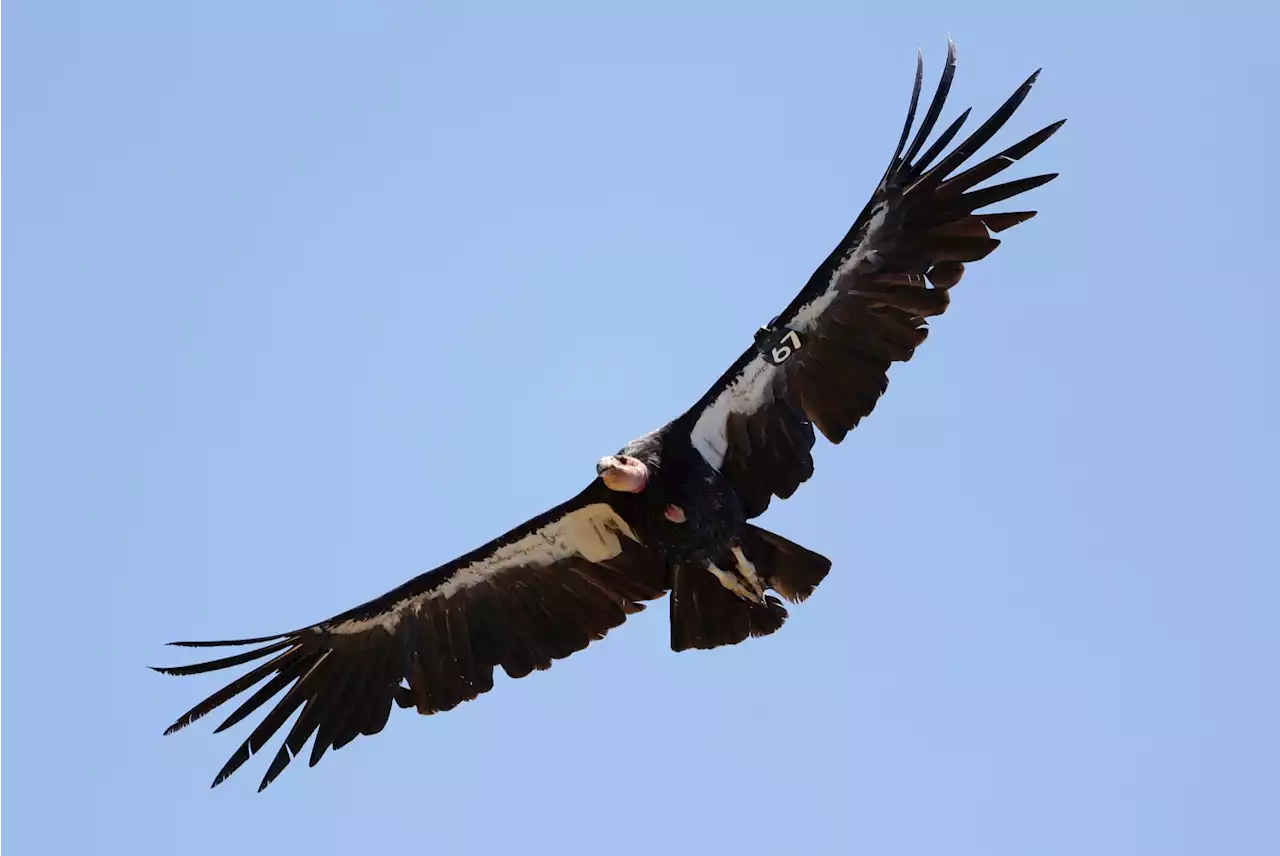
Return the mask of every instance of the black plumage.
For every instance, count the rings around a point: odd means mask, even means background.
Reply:
[[[975,132],[948,150],[970,113],[967,109],[930,144],[956,71],[954,46],[949,45],[944,74],[913,136],[923,81],[923,60],[918,60],[908,116],[889,167],[851,229],[782,313],[757,333],[751,345],[690,410],[600,461],[597,478],[575,497],[494,540],[373,600],[319,623],[280,635],[218,642],[178,642],[189,647],[254,645],[246,652],[186,666],[159,668],[165,674],[194,675],[263,661],[183,714],[165,733],[177,731],[248,691],[254,690],[215,730],[222,731],[255,716],[262,716],[213,781],[216,786],[261,750],[297,715],[271,759],[260,787],[265,788],[311,743],[310,761],[384,727],[393,708],[412,708],[425,715],[445,711],[492,689],[496,667],[517,679],[582,649],[668,591],[672,649],[713,648],[776,632],[788,616],[782,601],[799,602],[809,597],[830,569],[829,559],[749,523],[765,511],[773,497],[789,498],[815,471],[811,452],[818,433],[837,444],[870,413],[887,387],[889,365],[909,360],[927,336],[926,319],[944,313],[967,264],[983,259],[1000,244],[995,235],[1034,216],[1034,211],[974,213],[1051,181],[1050,174],[979,187],[1045,142],[1063,123],[1055,123],[965,170],[956,172],[1009,120],[1037,79],[1033,75]]]

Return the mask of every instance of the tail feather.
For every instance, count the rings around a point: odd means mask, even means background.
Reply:
[[[750,636],[762,636],[775,632],[786,621],[787,611],[776,597],[767,596],[764,605],[747,601],[727,589],[709,572],[701,568],[677,567],[670,599],[671,647],[675,652],[691,649],[708,649],[740,643]]]
[[[671,646],[673,650],[708,649],[739,643],[750,637],[764,636],[776,632],[789,616],[786,608],[776,596],[766,594],[762,604],[749,601],[730,591],[708,570],[678,566],[674,572],[670,600]],[[765,585],[793,603],[798,603],[808,598],[830,569],[830,560],[773,533],[748,524],[743,550]]]
[[[807,599],[829,571],[832,564],[830,560],[779,535],[749,524],[746,551],[771,588],[791,603],[800,603]]]

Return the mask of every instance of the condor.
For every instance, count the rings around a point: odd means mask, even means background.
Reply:
[[[713,648],[776,632],[788,616],[781,599],[796,603],[809,597],[831,568],[828,559],[749,522],[763,513],[773,497],[787,498],[812,475],[815,429],[836,445],[870,413],[885,390],[890,363],[909,360],[927,335],[926,319],[944,312],[967,264],[984,258],[1001,243],[992,236],[1034,216],[1034,211],[974,213],[1051,181],[1053,174],[985,185],[1049,138],[1063,123],[1056,122],[967,169],[961,168],[1004,125],[1032,89],[1034,74],[980,127],[948,151],[970,112],[966,110],[929,143],[954,77],[956,52],[950,43],[940,83],[912,137],[923,81],[923,60],[919,58],[906,122],[888,168],[852,228],[792,300],[692,408],[597,462],[596,477],[580,494],[490,542],[373,600],[306,628],[259,638],[171,644],[194,647],[253,646],[249,651],[198,664],[157,669],[164,674],[193,675],[262,661],[181,716],[165,733],[173,733],[257,686],[216,730],[228,729],[276,700],[213,780],[217,786],[256,753],[297,713],[260,784],[265,789],[313,737],[310,764],[359,736],[382,731],[394,706],[429,714],[448,710],[491,689],[496,666],[517,679],[582,649],[652,601],[668,592],[672,649]]]

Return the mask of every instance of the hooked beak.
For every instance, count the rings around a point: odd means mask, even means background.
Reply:
[[[645,489],[648,477],[647,467],[638,459],[627,456],[606,456],[597,463],[597,474],[609,489],[622,492],[639,493]]]

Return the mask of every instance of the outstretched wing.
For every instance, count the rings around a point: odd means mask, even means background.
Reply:
[[[182,715],[165,733],[181,729],[258,684],[263,684],[215,730],[222,731],[253,714],[285,690],[214,779],[217,786],[267,743],[294,713],[302,708],[265,774],[259,790],[272,782],[314,735],[310,763],[315,765],[329,747],[340,748],[360,734],[372,735],[383,729],[394,703],[427,714],[450,709],[491,689],[495,665],[516,679],[582,649],[644,607],[641,602],[662,596],[667,587],[665,564],[639,542],[631,529],[607,502],[608,491],[595,482],[581,494],[457,560],[419,576],[384,595],[318,624],[276,636],[224,641],[171,643],[191,647],[261,645],[252,650],[210,662],[156,669],[164,674],[189,675],[234,667],[270,657]]]
[[[848,233],[783,313],[756,334],[756,341],[681,420],[696,449],[734,484],[750,517],[763,513],[774,494],[785,499],[813,474],[814,426],[837,445],[874,407],[887,386],[890,363],[908,360],[927,334],[926,318],[943,313],[967,263],[984,258],[1001,243],[991,236],[1032,217],[1036,212],[973,213],[1051,181],[1053,173],[977,188],[1043,143],[1063,124],[1058,121],[961,173],[956,171],[1003,126],[1031,90],[1038,70],[973,134],[943,155],[970,112],[966,109],[927,149],[923,149],[939,118],[955,72],[955,46],[949,42],[946,64],[937,90],[913,139],[911,134],[923,81],[923,61],[920,57],[908,114],[898,147],[879,186]]]

